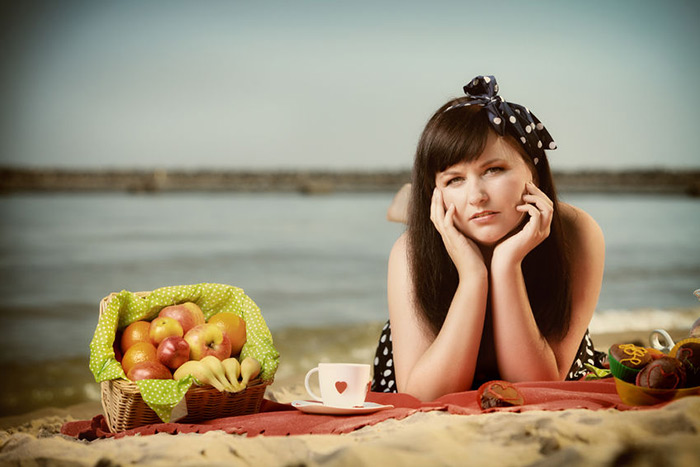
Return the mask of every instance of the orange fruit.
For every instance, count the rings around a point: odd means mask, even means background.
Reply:
[[[128,349],[124,354],[121,362],[124,372],[128,374],[131,369],[138,363],[145,362],[158,362],[157,354],[157,350],[155,346],[149,342],[137,342]]]
[[[245,321],[234,313],[226,312],[220,312],[210,318],[208,322],[211,324],[216,324],[228,336],[231,343],[231,356],[235,356],[239,354],[246,341],[246,326]]]
[[[123,354],[127,352],[130,347],[139,342],[150,342],[149,329],[150,331],[150,322],[141,320],[134,322],[127,326],[122,333],[121,340],[121,349]]]

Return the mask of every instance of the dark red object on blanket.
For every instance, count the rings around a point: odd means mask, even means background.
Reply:
[[[533,410],[543,410],[588,409],[593,410],[613,408],[621,410],[656,408],[663,405],[632,407],[622,403],[611,380],[595,381],[533,382],[512,384],[524,398],[524,405],[481,410],[476,391],[449,394],[431,402],[423,402],[407,394],[369,393],[366,401],[382,404],[392,404],[394,408],[363,415],[342,416],[305,414],[289,405],[263,400],[260,413],[212,420],[201,424],[162,423],[149,425],[118,433],[110,433],[103,415],[99,415],[90,420],[70,422],[63,425],[61,432],[66,435],[87,440],[110,437],[118,438],[133,435],[147,435],[159,433],[201,433],[214,430],[235,434],[278,436],[308,434],[333,434],[348,433],[363,427],[373,425],[388,419],[402,419],[418,412],[439,410],[454,414],[468,415],[499,411],[518,412]]]
[[[524,404],[524,398],[518,389],[511,383],[504,381],[495,380],[484,383],[477,391],[477,399],[482,409],[488,409],[494,407],[504,407],[519,406]]]

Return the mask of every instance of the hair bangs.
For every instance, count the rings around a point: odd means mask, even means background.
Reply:
[[[430,129],[432,133],[430,146],[427,150],[429,172],[433,175],[459,163],[476,159],[483,151],[486,145],[490,128],[485,114],[481,105],[471,105],[451,108],[449,104],[441,111],[436,114],[434,124]],[[453,101],[452,105],[460,104],[463,99]]]

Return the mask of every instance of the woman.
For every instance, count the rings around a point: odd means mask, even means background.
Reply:
[[[497,97],[498,87],[493,76],[479,76],[464,88],[467,96],[449,101],[432,116],[420,139],[414,164],[407,230],[392,247],[388,269],[389,322],[383,330],[375,360],[373,391],[409,393],[422,400],[431,400],[446,394],[475,388],[486,381],[498,379],[518,381],[575,379],[581,376],[584,362],[591,361],[594,353],[587,331],[600,292],[604,262],[604,242],[602,232],[594,220],[582,210],[558,201],[544,149],[557,148],[547,130],[528,109]]]

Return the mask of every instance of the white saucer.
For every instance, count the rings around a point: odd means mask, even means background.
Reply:
[[[304,413],[316,414],[339,415],[349,415],[366,414],[395,407],[392,405],[383,405],[370,402],[365,402],[362,407],[354,407],[350,408],[327,406],[321,402],[305,400],[294,400],[291,405]]]

